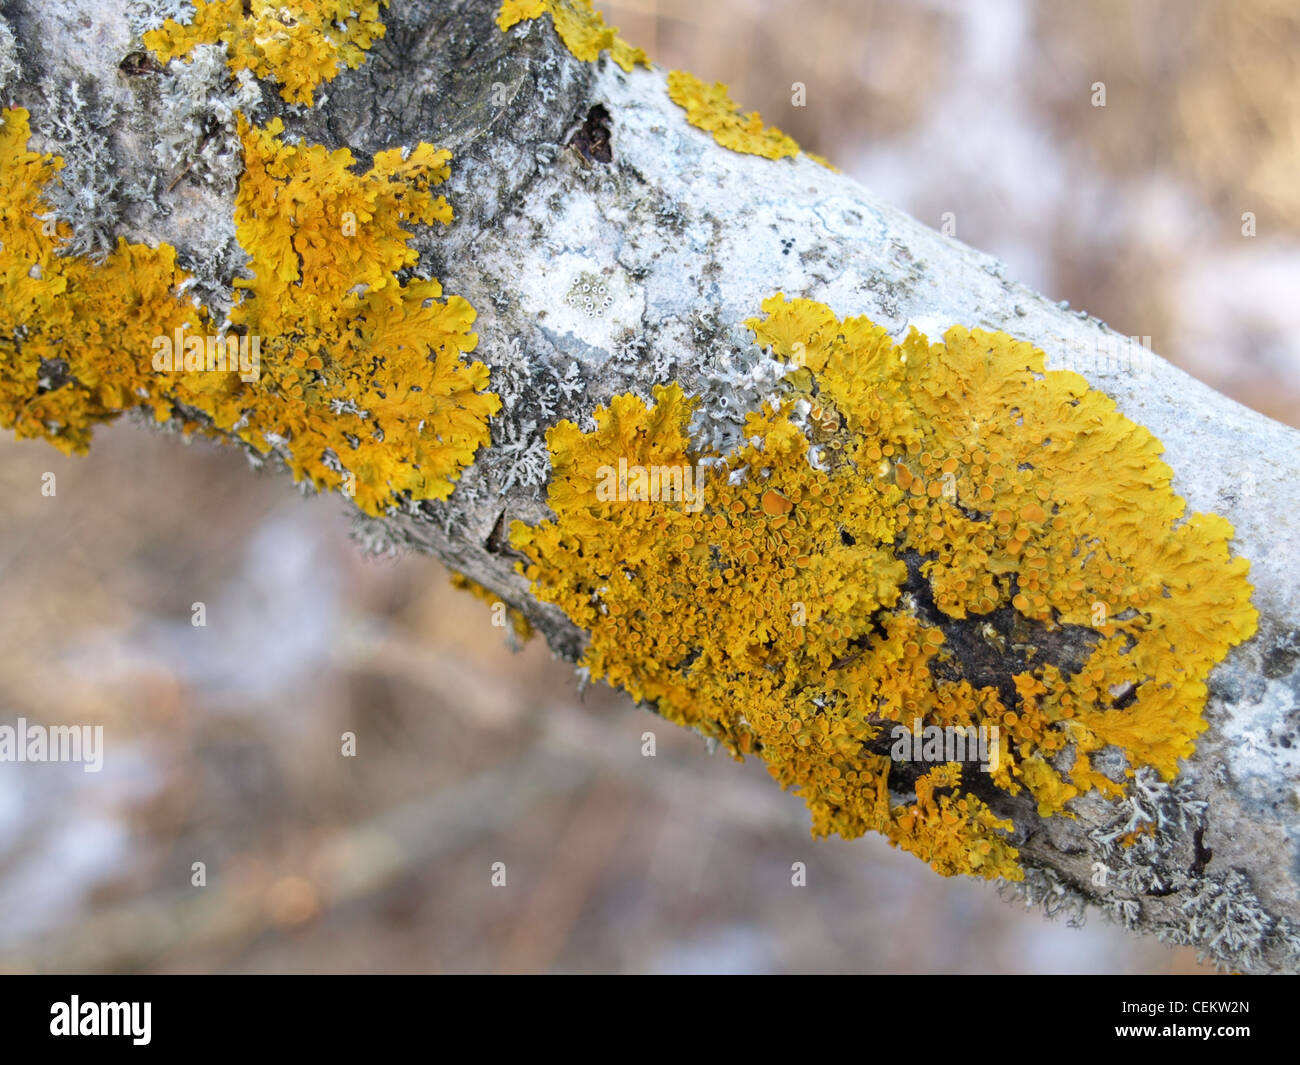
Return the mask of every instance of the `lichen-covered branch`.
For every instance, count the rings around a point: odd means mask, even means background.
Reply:
[[[1101,912],[1243,971],[1295,970],[1300,959],[1300,602],[1295,591],[1300,435],[1233,404],[1105,326],[1005,279],[1001,265],[894,210],[701,78],[658,69],[580,0],[6,2],[0,8],[0,424],[72,451],[90,446],[95,425],[125,412],[170,430],[218,437],[311,490],[340,492],[367,549],[433,552],[560,654],[739,756],[755,756],[808,804],[816,834],[879,832],[943,872],[1000,878],[1052,912]]]

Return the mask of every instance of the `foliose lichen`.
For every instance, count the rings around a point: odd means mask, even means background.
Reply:
[[[412,500],[443,499],[489,435],[487,422],[499,408],[484,365],[460,358],[476,346],[473,307],[421,273],[409,226],[451,223],[451,207],[431,190],[448,178],[450,153],[425,143],[377,152],[368,171],[360,174],[349,151],[284,141],[281,119],[255,125],[238,106],[247,98],[247,70],[278,77],[290,97],[311,101],[310,90],[337,70],[320,58],[330,52],[352,66],[376,34],[376,5],[203,4],[190,28],[170,24],[156,45],[171,59],[193,45],[197,63],[211,65],[213,50],[195,42],[215,28],[233,57],[227,97],[198,94],[220,129],[233,124],[240,162],[232,231],[248,260],[229,297],[205,303],[172,247],[131,244],[118,235],[121,202],[131,190],[94,186],[91,174],[58,180],[76,161],[29,149],[29,113],[21,108],[0,113],[0,167],[8,179],[0,204],[0,425],[71,451],[85,451],[94,425],[130,409],[147,408],[158,421],[244,442],[254,454],[278,456],[303,485],[344,491],[367,514],[378,515]],[[114,115],[96,111],[72,83],[51,109],[52,139],[102,155]],[[298,30],[330,22],[309,47]]]
[[[127,9],[127,19],[133,33],[139,35],[157,29],[161,24],[170,21],[180,24],[189,24],[195,16],[195,7],[191,0],[128,0]]]
[[[795,141],[775,127],[766,127],[757,112],[743,114],[738,104],[730,98],[726,85],[721,83],[708,84],[688,72],[674,71],[668,74],[668,92],[672,101],[685,110],[688,123],[711,134],[720,145],[734,151],[775,159],[797,156],[801,150]]]
[[[163,175],[173,175],[172,185],[184,179],[200,182],[222,193],[232,193],[243,169],[242,148],[239,133],[239,116],[254,119],[262,102],[259,88],[249,70],[240,70],[232,79],[229,74],[223,45],[197,45],[185,59],[171,60],[160,86],[153,159]]]
[[[20,70],[17,45],[11,30],[3,18],[0,18],[0,92],[4,92],[10,82],[16,78]]]
[[[585,62],[595,62],[605,53],[625,71],[629,72],[637,65],[649,66],[649,60],[643,51],[630,45],[619,36],[617,28],[606,26],[602,15],[594,11],[590,0],[502,0],[496,23],[505,32],[521,22],[540,18],[544,14],[549,14],[557,35],[575,57]]]
[[[144,44],[165,61],[187,55],[197,44],[225,43],[231,73],[248,70],[260,79],[271,78],[278,82],[283,100],[312,106],[314,90],[323,82],[331,81],[341,70],[359,67],[372,42],[386,33],[379,11],[387,0],[194,0],[195,13],[188,23],[169,19],[161,26],[143,33]]]
[[[1007,335],[955,327],[936,345],[914,331],[899,345],[866,317],[840,319],[822,304],[775,295],[749,323],[757,340],[790,365],[783,397],[747,414],[743,445],[712,455],[689,435],[695,404],[675,383],[656,388],[654,404],[621,395],[596,412],[594,431],[561,421],[547,435],[553,466],[548,498],[555,519],[511,528],[534,592],[591,634],[582,666],[741,755],[757,753],[782,785],[802,792],[817,834],[878,831],[943,872],[1020,877],[1011,823],[988,807],[990,793],[1029,794],[1046,817],[1089,790],[1119,796],[1125,787],[1091,765],[1091,755],[1113,747],[1123,752],[1128,774],[1145,765],[1170,779],[1205,725],[1206,674],[1255,628],[1246,561],[1229,555],[1230,525],[1217,515],[1186,514],[1156,440],[1075,373],[1044,370],[1044,353]],[[997,728],[998,755],[977,787],[971,762],[944,761],[943,749],[908,763],[893,757],[898,730]]]
[[[55,224],[66,224],[69,230],[61,248],[62,255],[87,256],[101,262],[115,246],[128,203],[142,197],[142,192],[104,161],[113,157],[110,133],[119,112],[114,102],[102,99],[93,82],[71,80],[62,86],[47,78],[38,86],[43,101],[34,130],[48,141],[63,146],[58,173],[45,189],[42,198],[46,207],[42,219],[48,230]]]

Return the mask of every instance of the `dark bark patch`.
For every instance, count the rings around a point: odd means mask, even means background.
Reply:
[[[152,55],[144,51],[133,51],[125,56],[119,64],[118,70],[125,75],[134,77],[155,75],[164,73],[164,68]]]
[[[1263,671],[1266,678],[1277,679],[1290,674],[1300,659],[1300,630],[1296,630],[1279,639],[1273,648],[1264,654]]]
[[[613,158],[612,145],[611,116],[607,108],[601,104],[597,104],[590,109],[585,121],[569,140],[567,146],[576,149],[588,162],[611,163]]]
[[[1190,876],[1201,876],[1213,857],[1213,850],[1204,845],[1204,826],[1196,828],[1193,838],[1195,853],[1194,860],[1188,871]]]

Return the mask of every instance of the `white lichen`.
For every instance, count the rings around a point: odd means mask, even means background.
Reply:
[[[1208,958],[1221,966],[1257,967],[1261,962],[1271,934],[1275,932],[1277,923],[1262,907],[1246,876],[1238,870],[1232,870],[1224,880],[1202,879],[1191,885],[1180,907],[1186,918],[1186,925],[1169,927],[1167,939],[1175,942],[1175,937],[1197,948],[1199,959]]]
[[[398,527],[397,523],[376,518],[357,510],[353,512],[350,530],[350,537],[364,555],[373,558],[385,558],[396,559],[409,550],[409,545],[399,539],[397,532]]]
[[[1026,908],[1031,909],[1038,908],[1049,920],[1064,916],[1069,927],[1082,927],[1086,922],[1086,900],[1079,891],[1059,876],[1054,870],[1028,865],[1024,871],[1024,879],[1016,882],[1002,881],[998,892],[1005,895],[1006,890],[1013,890],[1023,901]]]
[[[1205,802],[1195,798],[1185,780],[1175,780],[1172,784],[1164,783],[1150,767],[1142,767],[1135,774],[1127,792],[1117,805],[1118,814],[1107,826],[1093,830],[1091,837],[1104,851],[1113,848],[1121,837],[1132,835],[1131,846],[1122,850],[1137,848],[1145,855],[1152,854],[1167,845],[1169,832],[1182,832],[1201,823],[1206,806]]]
[[[535,422],[531,420],[521,424],[506,425],[506,439],[494,447],[495,467],[502,477],[499,493],[503,495],[516,485],[538,488],[547,482],[551,468],[550,454]]]
[[[251,258],[238,242],[232,219],[219,218],[211,221],[208,227],[192,236],[188,246],[180,250],[177,261],[191,276],[190,284],[196,297],[211,313],[219,331],[224,336],[230,325],[228,315],[236,300],[236,293],[231,283],[233,279],[252,276],[247,267]]]

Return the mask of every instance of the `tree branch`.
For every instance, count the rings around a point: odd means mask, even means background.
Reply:
[[[616,396],[673,380],[701,400],[700,439],[720,447],[741,440],[742,417],[775,389],[777,374],[744,325],[774,292],[820,301],[841,317],[864,314],[899,338],[912,325],[936,340],[953,324],[1008,333],[1045,351],[1048,369],[1074,369],[1158,439],[1190,510],[1223,514],[1235,528],[1234,551],[1249,560],[1259,629],[1212,672],[1205,714],[1210,726],[1172,784],[1143,769],[1118,800],[1090,792],[1069,804],[1070,816],[1040,817],[1032,798],[998,793],[988,799],[995,813],[1013,819],[1028,900],[1080,914],[1089,902],[1135,929],[1196,947],[1221,964],[1248,971],[1294,969],[1300,956],[1300,789],[1300,607],[1293,563],[1300,551],[1300,435],[1224,398],[1105,326],[1006,279],[1000,262],[929,229],[806,156],[775,160],[733,152],[690,124],[666,91],[664,72],[577,59],[545,18],[500,31],[495,0],[394,1],[361,65],[318,87],[312,108],[284,103],[272,82],[232,81],[222,62],[151,61],[139,30],[159,23],[156,3],[7,0],[0,5],[0,101],[30,110],[41,150],[64,156],[63,187],[47,199],[79,255],[101,254],[118,240],[175,247],[207,307],[230,308],[244,261],[233,228],[240,148],[233,110],[283,118],[286,141],[352,149],[362,171],[385,149],[427,142],[452,151],[451,177],[441,188],[457,215],[453,224],[415,227],[418,271],[476,308],[477,350],[503,403],[490,437],[447,500],[404,501],[382,516],[357,515],[357,536],[368,549],[430,552],[520,610],[559,655],[577,662],[588,638],[558,607],[534,599],[508,539],[511,522],[536,523],[550,516],[544,494],[551,467],[544,432],[562,418],[590,428],[592,412]],[[284,465],[282,450],[267,455],[197,411],[181,412],[246,448],[255,462]]]

